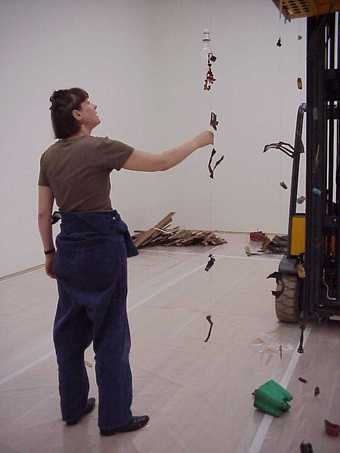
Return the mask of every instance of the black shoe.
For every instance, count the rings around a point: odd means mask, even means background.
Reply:
[[[128,432],[135,431],[144,427],[149,421],[149,417],[147,416],[133,416],[129,423],[125,425],[109,430],[105,429],[100,429],[100,434],[103,436],[109,436],[113,435],[117,433],[123,433]]]
[[[66,420],[66,425],[70,426],[73,425],[77,424],[81,419],[82,418],[89,413],[92,412],[95,406],[95,398],[92,397],[88,399],[85,408],[80,416],[77,418]]]

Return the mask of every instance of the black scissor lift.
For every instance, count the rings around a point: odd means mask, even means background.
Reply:
[[[338,11],[340,5],[336,2],[329,1],[328,14],[316,15],[307,18],[307,64],[306,68],[307,88],[307,96],[306,103],[299,107],[294,147],[289,222],[289,251],[283,258],[276,274],[277,288],[273,293],[276,299],[276,311],[279,321],[296,322],[302,319],[327,319],[332,316],[340,314],[340,95],[340,17]],[[297,190],[299,175],[300,155],[303,151],[302,138],[302,110],[306,110],[306,143],[305,150],[306,172],[306,214],[297,214]],[[282,11],[288,18],[289,10]]]

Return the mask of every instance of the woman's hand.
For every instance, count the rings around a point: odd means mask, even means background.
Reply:
[[[56,279],[56,276],[53,270],[53,265],[55,256],[55,252],[48,255],[46,255],[45,262],[45,271],[47,275],[51,278]]]
[[[196,136],[193,140],[194,144],[197,149],[200,148],[204,147],[208,145],[213,145],[214,143],[214,135],[212,131],[210,130],[205,130]]]

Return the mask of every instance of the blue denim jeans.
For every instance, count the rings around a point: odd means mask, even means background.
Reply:
[[[130,408],[132,401],[132,377],[129,362],[129,354],[131,345],[126,303],[127,291],[127,257],[138,254],[131,240],[127,227],[116,211],[89,213],[62,213],[61,231],[56,240],[57,250],[54,265],[57,281],[59,297],[54,326],[53,336],[57,359],[62,418],[68,420],[80,416],[86,405],[89,391],[89,383],[84,361],[84,350],[93,342],[95,357],[96,376],[99,394],[99,413],[98,424],[101,429],[111,429],[129,422],[132,416]]]

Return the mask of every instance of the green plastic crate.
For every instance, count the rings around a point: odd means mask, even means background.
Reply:
[[[286,412],[291,408],[287,401],[291,401],[293,397],[289,392],[280,385],[273,380],[270,380],[254,391],[255,398],[254,403],[254,407],[261,411],[269,414],[273,416],[277,417],[281,416],[284,412]]]

